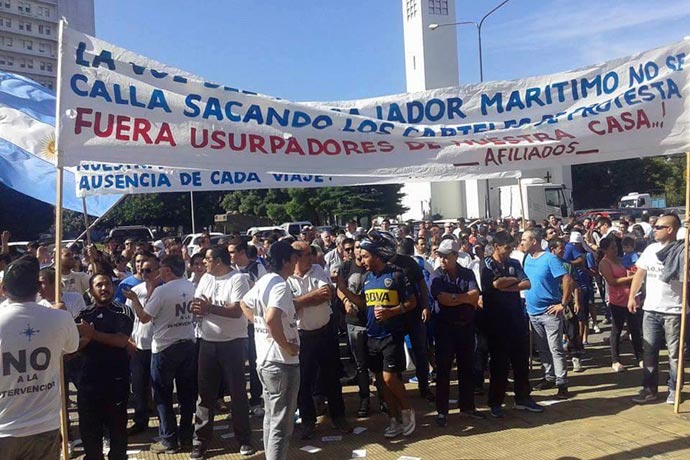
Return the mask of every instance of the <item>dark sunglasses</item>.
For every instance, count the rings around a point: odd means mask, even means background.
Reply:
[[[670,228],[672,226],[668,225],[654,225],[653,228],[654,230],[658,230]]]
[[[354,252],[354,247],[345,247],[347,248],[342,249],[346,252]]]

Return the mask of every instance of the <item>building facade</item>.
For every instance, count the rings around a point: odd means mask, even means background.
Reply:
[[[457,27],[441,27],[434,30],[429,29],[430,24],[448,24],[477,18],[457,18],[455,0],[402,0],[406,80],[406,92],[415,92],[459,85],[458,62]],[[444,218],[500,216],[498,187],[506,185],[515,185],[517,179],[493,179],[489,180],[470,180],[433,183],[420,183],[406,184],[402,191],[407,195],[402,203],[411,210],[402,218],[421,219],[422,211],[431,215],[440,215]],[[522,171],[522,178],[547,178],[553,184],[565,184],[568,191],[572,190],[572,180],[569,166]],[[477,62],[463,62],[464,66],[478,66]]]
[[[26,76],[51,89],[56,88],[58,39],[58,27],[59,19],[64,17],[72,28],[91,35],[95,35],[94,0],[0,0],[0,70]]]

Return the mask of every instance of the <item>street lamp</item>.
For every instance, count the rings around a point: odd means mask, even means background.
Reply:
[[[478,48],[479,67],[480,75],[480,82],[483,82],[483,66],[482,43],[481,33],[484,22],[489,16],[509,2],[511,0],[504,0],[484,15],[479,22],[473,21],[462,21],[453,23],[439,24],[435,23],[429,24],[428,28],[432,31],[436,30],[441,27],[465,25],[473,25],[477,28]],[[489,180],[486,178],[486,217],[490,217],[490,191]]]

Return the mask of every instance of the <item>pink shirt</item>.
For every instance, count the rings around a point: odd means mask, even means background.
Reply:
[[[630,284],[613,286],[606,282],[606,290],[609,304],[615,306],[627,308],[628,301],[630,290]],[[627,271],[620,263],[614,263],[608,259],[603,259],[599,264],[608,263],[611,268],[612,276],[615,278],[622,278],[628,276]]]

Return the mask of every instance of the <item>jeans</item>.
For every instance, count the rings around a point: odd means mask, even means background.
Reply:
[[[318,330],[314,331],[300,331],[300,386],[298,398],[298,405],[303,425],[314,425],[316,421],[316,412],[313,395],[316,382],[320,381],[322,390],[327,398],[330,418],[333,421],[345,418],[345,409],[342,394],[342,389],[338,372],[340,359],[338,341],[332,328],[329,324]]]
[[[151,387],[150,383],[151,377],[151,360],[152,354],[151,350],[143,350],[137,348],[135,353],[130,362],[130,366],[132,382],[131,383],[134,400],[134,425],[140,427],[148,427],[149,421],[149,402],[151,391]]]
[[[544,371],[544,378],[549,381],[554,382],[558,385],[567,385],[567,361],[562,342],[563,332],[563,321],[560,315],[550,315],[545,313],[540,315],[530,316],[530,321],[535,335],[537,347],[539,351],[539,358],[542,364]]]
[[[247,358],[249,366],[249,373],[250,395],[249,403],[252,407],[261,403],[261,396],[263,391],[261,383],[258,377],[256,359],[257,361],[257,355],[255,341],[254,325],[251,322],[248,326],[248,335]]]
[[[436,405],[438,414],[448,414],[450,390],[450,381],[453,358],[457,360],[459,399],[458,404],[461,411],[471,411],[475,410],[473,383],[473,373],[475,338],[475,328],[473,323],[465,324],[450,324],[439,321],[435,325],[436,341],[436,359],[437,365],[436,394]]]
[[[297,401],[300,384],[300,365],[289,365],[280,363],[264,362],[258,369],[259,377],[263,386],[265,411],[263,423],[263,440],[266,460],[287,460],[289,443],[294,429],[294,418],[297,407]]]
[[[368,339],[366,332],[366,328],[350,324],[347,324],[348,338],[351,350],[355,361],[357,374],[356,378],[359,390],[359,396],[361,400],[369,399],[369,374],[366,360],[368,355],[367,343]]]
[[[186,444],[190,443],[192,438],[195,395],[194,390],[196,377],[195,344],[190,340],[185,340],[171,345],[162,351],[151,355],[151,375],[153,383],[154,400],[156,404],[160,424],[159,429],[160,442],[169,447],[178,447],[179,443]],[[180,417],[179,432],[173,405],[173,392],[176,386],[180,410]]]
[[[626,306],[618,306],[609,304],[609,308],[611,312],[612,320],[610,339],[610,345],[612,360],[613,363],[620,362],[619,348],[620,346],[620,336],[625,323],[627,323],[628,329],[632,337],[632,342],[636,363],[643,359],[642,323],[643,313],[639,308],[636,313],[630,313]]]
[[[658,390],[659,366],[659,351],[665,339],[669,356],[669,377],[667,383],[669,390],[675,390],[676,386],[681,320],[681,315],[667,314],[651,311],[644,311],[642,324],[643,342],[643,359],[644,363],[643,376],[643,387],[653,394],[657,394]]]
[[[110,451],[108,455],[109,460],[127,460],[127,402],[129,394],[129,380],[127,376],[109,378],[96,382],[89,382],[82,379],[78,391],[78,403],[79,427],[86,460],[104,460],[103,445],[104,428],[108,430],[108,436],[110,440]]]
[[[408,319],[406,331],[409,336],[413,354],[413,361],[415,365],[415,370],[418,381],[418,386],[421,393],[424,394],[429,390],[429,369],[427,339],[427,326],[420,318]]]
[[[251,444],[251,431],[249,417],[249,404],[247,396],[245,376],[244,372],[247,346],[247,338],[240,338],[222,342],[212,342],[201,339],[198,361],[198,387],[199,395],[196,412],[194,444],[203,450],[207,449],[213,437],[213,424],[218,393],[222,380],[230,388],[233,430],[236,438],[240,445]]]
[[[60,429],[22,437],[0,437],[0,458],[3,460],[56,460],[60,459]]]

